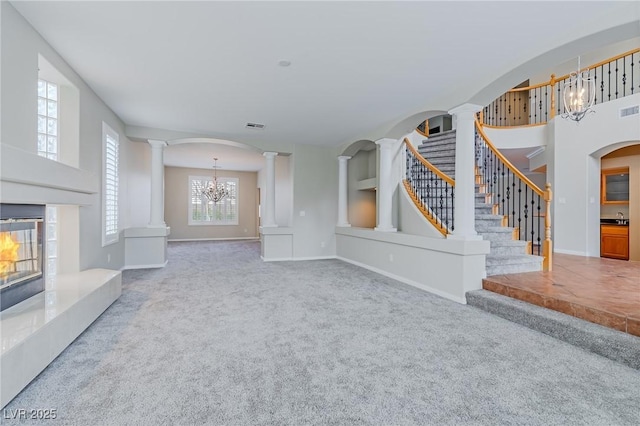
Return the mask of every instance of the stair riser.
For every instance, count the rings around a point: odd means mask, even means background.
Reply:
[[[541,261],[538,262],[527,264],[505,265],[487,266],[486,270],[487,276],[497,275],[518,273],[533,272],[537,272],[541,270]]]
[[[497,227],[502,226],[502,219],[476,219],[475,223],[476,229],[478,232],[485,231],[489,228],[493,228]]]
[[[512,236],[512,232],[485,232],[479,231],[479,232],[483,237],[484,240],[495,241],[508,241],[513,239]]]
[[[523,247],[511,246],[491,246],[490,250],[490,255],[500,256],[513,255],[521,255],[526,254],[526,247],[522,246]]]
[[[418,152],[426,158],[439,158],[443,157],[448,158],[455,158],[455,150],[447,149],[438,150],[430,149],[419,149]]]

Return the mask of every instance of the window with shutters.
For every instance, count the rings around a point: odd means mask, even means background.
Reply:
[[[119,210],[118,206],[119,192],[119,136],[113,129],[103,122],[103,183],[103,246],[116,242],[119,238]]]
[[[217,181],[219,185],[224,185],[228,192],[228,196],[215,203],[203,195],[203,190],[207,188],[213,181],[213,176],[189,176],[189,214],[188,225],[238,225],[238,178],[232,178],[218,177]]]

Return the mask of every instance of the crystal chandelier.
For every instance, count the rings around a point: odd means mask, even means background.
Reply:
[[[561,116],[563,118],[578,122],[589,112],[594,112],[590,109],[594,105],[596,89],[595,82],[588,74],[588,70],[583,72],[580,68],[580,59],[578,56],[578,71],[570,73],[569,79],[564,84],[564,96],[563,96],[565,112]]]
[[[220,201],[230,194],[225,185],[226,184],[217,182],[217,162],[218,158],[214,158],[214,175],[213,180],[201,193],[210,201],[216,203]]]

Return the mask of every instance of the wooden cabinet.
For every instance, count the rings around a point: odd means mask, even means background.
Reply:
[[[625,168],[619,168],[603,170],[601,176],[601,204],[629,204],[629,167]]]
[[[629,226],[611,225],[601,225],[601,257],[628,260],[629,258]]]

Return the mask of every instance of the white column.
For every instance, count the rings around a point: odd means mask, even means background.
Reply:
[[[378,225],[374,230],[385,232],[395,232],[398,230],[393,227],[392,218],[393,201],[392,166],[393,149],[398,141],[391,139],[382,139],[376,142],[380,149],[378,181]]]
[[[337,226],[342,227],[349,227],[351,226],[348,220],[348,178],[347,180],[348,172],[348,160],[352,158],[349,156],[338,156],[339,164],[339,181],[338,204],[338,221]]]
[[[475,125],[475,114],[483,108],[479,105],[469,104],[464,104],[449,111],[454,117],[456,125],[456,148],[455,171],[454,228],[453,234],[449,238],[468,240],[479,240],[483,238],[477,235],[475,228]]]
[[[276,152],[263,152],[266,162],[266,180],[265,207],[262,216],[263,222],[261,227],[276,227],[278,226],[275,221],[275,157],[279,154]]]
[[[151,177],[150,200],[150,218],[149,227],[167,227],[164,218],[164,170],[163,153],[164,149],[167,144],[165,141],[157,140],[147,140],[151,147]]]

